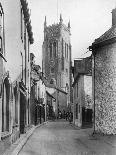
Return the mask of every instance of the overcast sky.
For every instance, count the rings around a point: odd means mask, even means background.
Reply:
[[[87,52],[87,48],[91,45],[94,40],[95,39],[99,37],[107,30],[111,27],[112,21],[112,17],[111,13],[112,9],[116,7],[116,0],[33,0],[28,0],[29,4],[29,8],[31,9],[31,14],[32,28],[34,35],[34,39],[35,41],[31,49],[34,54],[35,52],[36,59],[36,63],[40,64],[41,66],[42,49],[43,37],[43,25],[45,17],[46,15],[47,19],[47,25],[50,25],[59,22],[59,17],[61,12],[62,15],[64,24],[68,24],[69,19],[70,19],[71,27],[71,31],[72,57],[72,61],[76,58],[84,57],[88,55],[83,53]],[[57,1],[58,1],[58,17],[57,14]]]

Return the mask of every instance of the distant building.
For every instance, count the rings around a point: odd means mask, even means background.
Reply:
[[[73,120],[74,124],[80,127],[83,127],[87,125],[91,125],[92,123],[92,111],[93,107],[92,96],[92,61],[91,57],[87,57],[89,58],[84,58],[81,60],[74,60],[74,69],[73,73],[74,77],[73,88]]]
[[[93,75],[94,73],[93,80],[93,86],[95,110],[95,132],[100,132],[106,134],[116,134],[116,8],[112,10],[112,24],[111,28],[107,31],[101,36],[93,42],[92,46],[90,46],[90,50],[92,50],[93,58]]]
[[[68,93],[68,95],[64,94],[63,92],[61,99],[63,97],[64,99],[64,95],[67,96],[66,99],[67,100],[60,101],[62,105],[63,104],[66,110],[67,106],[70,106],[71,102],[70,94],[71,92],[71,53],[71,49],[70,34],[71,36],[70,29],[70,23],[69,21],[68,26],[64,25],[63,22],[62,16],[60,14],[60,22],[56,24],[50,25],[52,26],[47,26],[46,18],[45,16],[44,29],[44,40],[43,44],[42,61],[42,66],[43,72],[45,75],[47,79],[50,84],[54,84],[56,87],[61,89]],[[59,101],[59,98],[58,99]]]
[[[30,123],[34,125],[38,125],[36,124],[40,123],[39,118],[38,120],[39,114],[40,102],[39,89],[40,89],[38,85],[39,85],[41,72],[41,68],[40,66],[35,64],[35,57],[33,53],[30,53],[30,88],[31,86],[30,91]]]

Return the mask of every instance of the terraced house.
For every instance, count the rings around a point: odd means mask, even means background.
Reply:
[[[26,0],[7,0],[9,1],[0,0],[0,55],[0,116],[0,138],[3,143],[7,143],[6,142],[10,144],[15,141],[20,135],[22,133],[26,132],[26,131],[30,125],[30,70],[30,44],[33,44],[33,36],[30,17],[29,11],[28,4]],[[3,145],[6,146],[7,148],[7,145]]]

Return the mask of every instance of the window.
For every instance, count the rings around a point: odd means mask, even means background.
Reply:
[[[78,82],[77,84],[77,90],[76,88],[77,98],[78,96]]]
[[[65,45],[65,59],[67,57],[66,50],[66,42]]]
[[[4,22],[3,17],[4,19],[3,15],[4,17],[3,10],[2,6],[0,6],[0,54],[1,52],[4,56],[5,52],[4,54],[5,50],[4,52],[5,42],[4,28]]]
[[[76,104],[76,119],[78,119],[78,104]]]
[[[80,112],[80,104],[79,106],[79,114]]]
[[[15,123],[19,124],[18,123],[18,96],[17,87],[17,83],[16,81],[16,86],[14,88],[14,95],[15,107]]]
[[[64,70],[64,42],[62,37],[62,70]]]
[[[54,68],[52,66],[51,71],[51,73],[54,73]]]
[[[21,7],[21,39],[23,42],[23,11]]]
[[[63,47],[64,42],[62,37],[62,55],[63,57],[64,46]]]
[[[50,84],[54,84],[54,80],[52,78],[50,81]]]
[[[54,59],[56,56],[56,42],[54,42],[53,47]]]
[[[50,58],[52,58],[52,43],[51,42],[49,47],[50,49]]]
[[[0,35],[0,51],[3,55],[2,43],[2,37]]]

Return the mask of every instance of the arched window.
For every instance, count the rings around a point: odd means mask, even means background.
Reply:
[[[56,42],[54,42],[53,47],[54,58],[55,56],[56,58]]]
[[[52,66],[51,71],[51,73],[54,73],[54,68]]]
[[[50,82],[50,84],[54,84],[54,79],[51,79]]]
[[[66,49],[67,47],[65,42],[65,44],[65,59],[67,56]]]
[[[51,42],[49,47],[50,49],[50,58],[52,58],[52,43]]]

